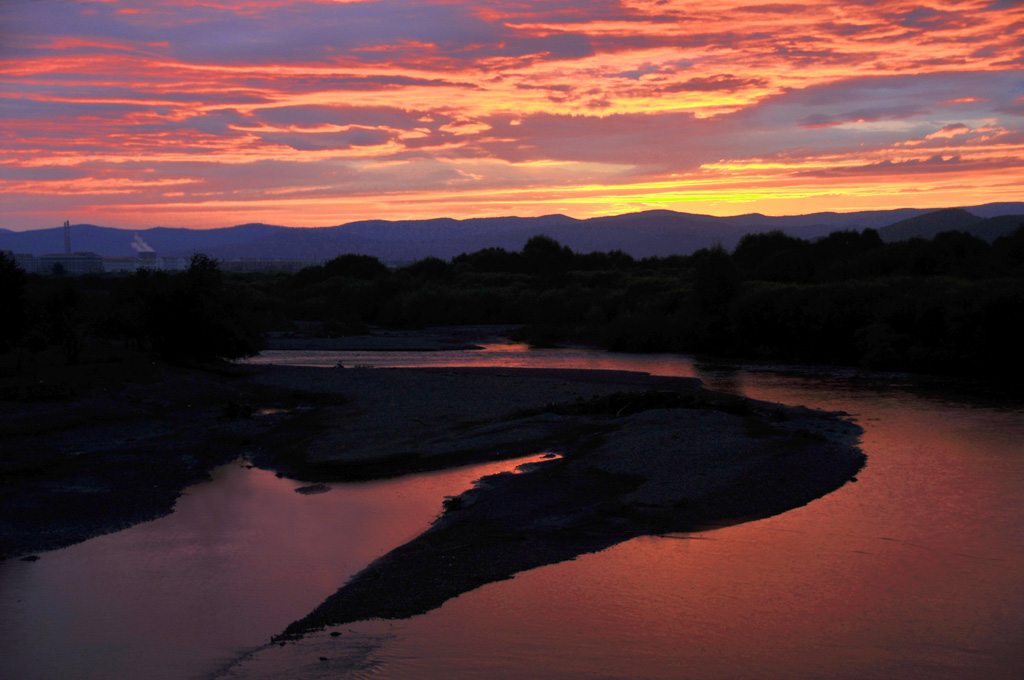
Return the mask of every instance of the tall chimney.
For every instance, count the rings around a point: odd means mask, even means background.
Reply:
[[[70,255],[72,251],[71,248],[71,233],[69,221],[66,220],[63,226],[64,230],[64,251],[66,255]]]

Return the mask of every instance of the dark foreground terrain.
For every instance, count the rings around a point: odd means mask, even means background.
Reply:
[[[444,502],[445,510],[429,531],[372,563],[307,616],[291,624],[279,637],[281,642],[327,626],[371,618],[401,618],[427,611],[459,594],[526,569],[570,559],[642,535],[686,531],[780,513],[828,493],[852,479],[865,462],[856,444],[860,429],[841,416],[706,391],[695,379],[663,378],[629,372],[485,368],[363,369],[233,366],[218,371],[172,368],[152,363],[132,380],[80,385],[66,394],[0,402],[2,557],[9,560],[57,548],[171,512],[177,495],[217,465],[244,456],[254,463],[309,482],[377,478],[549,451],[559,454],[520,473],[486,477],[474,489]]]

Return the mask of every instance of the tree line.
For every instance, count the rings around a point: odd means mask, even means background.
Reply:
[[[255,303],[248,284],[223,274],[216,260],[199,253],[193,256],[186,271],[176,273],[142,270],[130,275],[41,276],[24,274],[7,255],[0,254],[0,311],[4,320],[0,334],[0,354],[18,352],[19,364],[32,363],[40,352],[58,348],[67,365],[79,364],[87,347],[99,344],[118,344],[128,351],[151,351],[170,361],[233,359],[256,354],[262,347],[266,324]]]
[[[213,259],[197,254],[185,273],[141,272],[126,276],[45,277],[23,275],[7,257],[0,262],[4,325],[0,352],[32,352],[42,346],[60,347],[68,362],[78,361],[87,339],[118,343],[137,351],[153,351],[170,360],[236,358],[257,353],[267,331],[310,331],[326,337],[364,333],[372,326],[411,328],[455,324],[521,324],[521,337],[535,344],[582,342],[617,351],[705,353],[730,358],[850,365],[874,369],[1008,377],[1018,373],[1016,325],[1024,315],[1024,226],[992,243],[958,231],[886,244],[874,230],[839,231],[812,242],[777,231],[746,235],[731,252],[718,246],[682,256],[635,258],[621,251],[578,253],[544,235],[532,237],[519,252],[492,247],[444,260],[431,257],[393,269],[371,256],[346,254],[294,274],[225,274]]]

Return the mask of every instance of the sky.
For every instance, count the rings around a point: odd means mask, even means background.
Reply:
[[[80,222],[127,228],[160,226],[206,228],[256,222],[293,226],[329,226],[357,220],[564,214],[579,218],[656,209],[718,215],[759,212],[771,215],[909,207],[935,208],[1024,199],[1024,0],[861,0],[853,2],[726,0],[481,0],[252,0],[0,0],[0,228],[23,230]]]

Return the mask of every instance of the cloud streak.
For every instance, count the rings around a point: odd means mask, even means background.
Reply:
[[[335,224],[352,219],[563,213],[584,217],[660,206],[722,215],[756,211],[774,214],[908,206],[932,207],[1019,199],[1024,103],[1024,9],[1019,3],[967,0],[758,3],[750,0],[713,3],[672,0],[533,1],[257,0],[246,2],[142,0],[41,1],[0,4],[0,140],[0,228],[51,227],[67,217],[117,226],[216,226],[258,220],[299,226]]]

